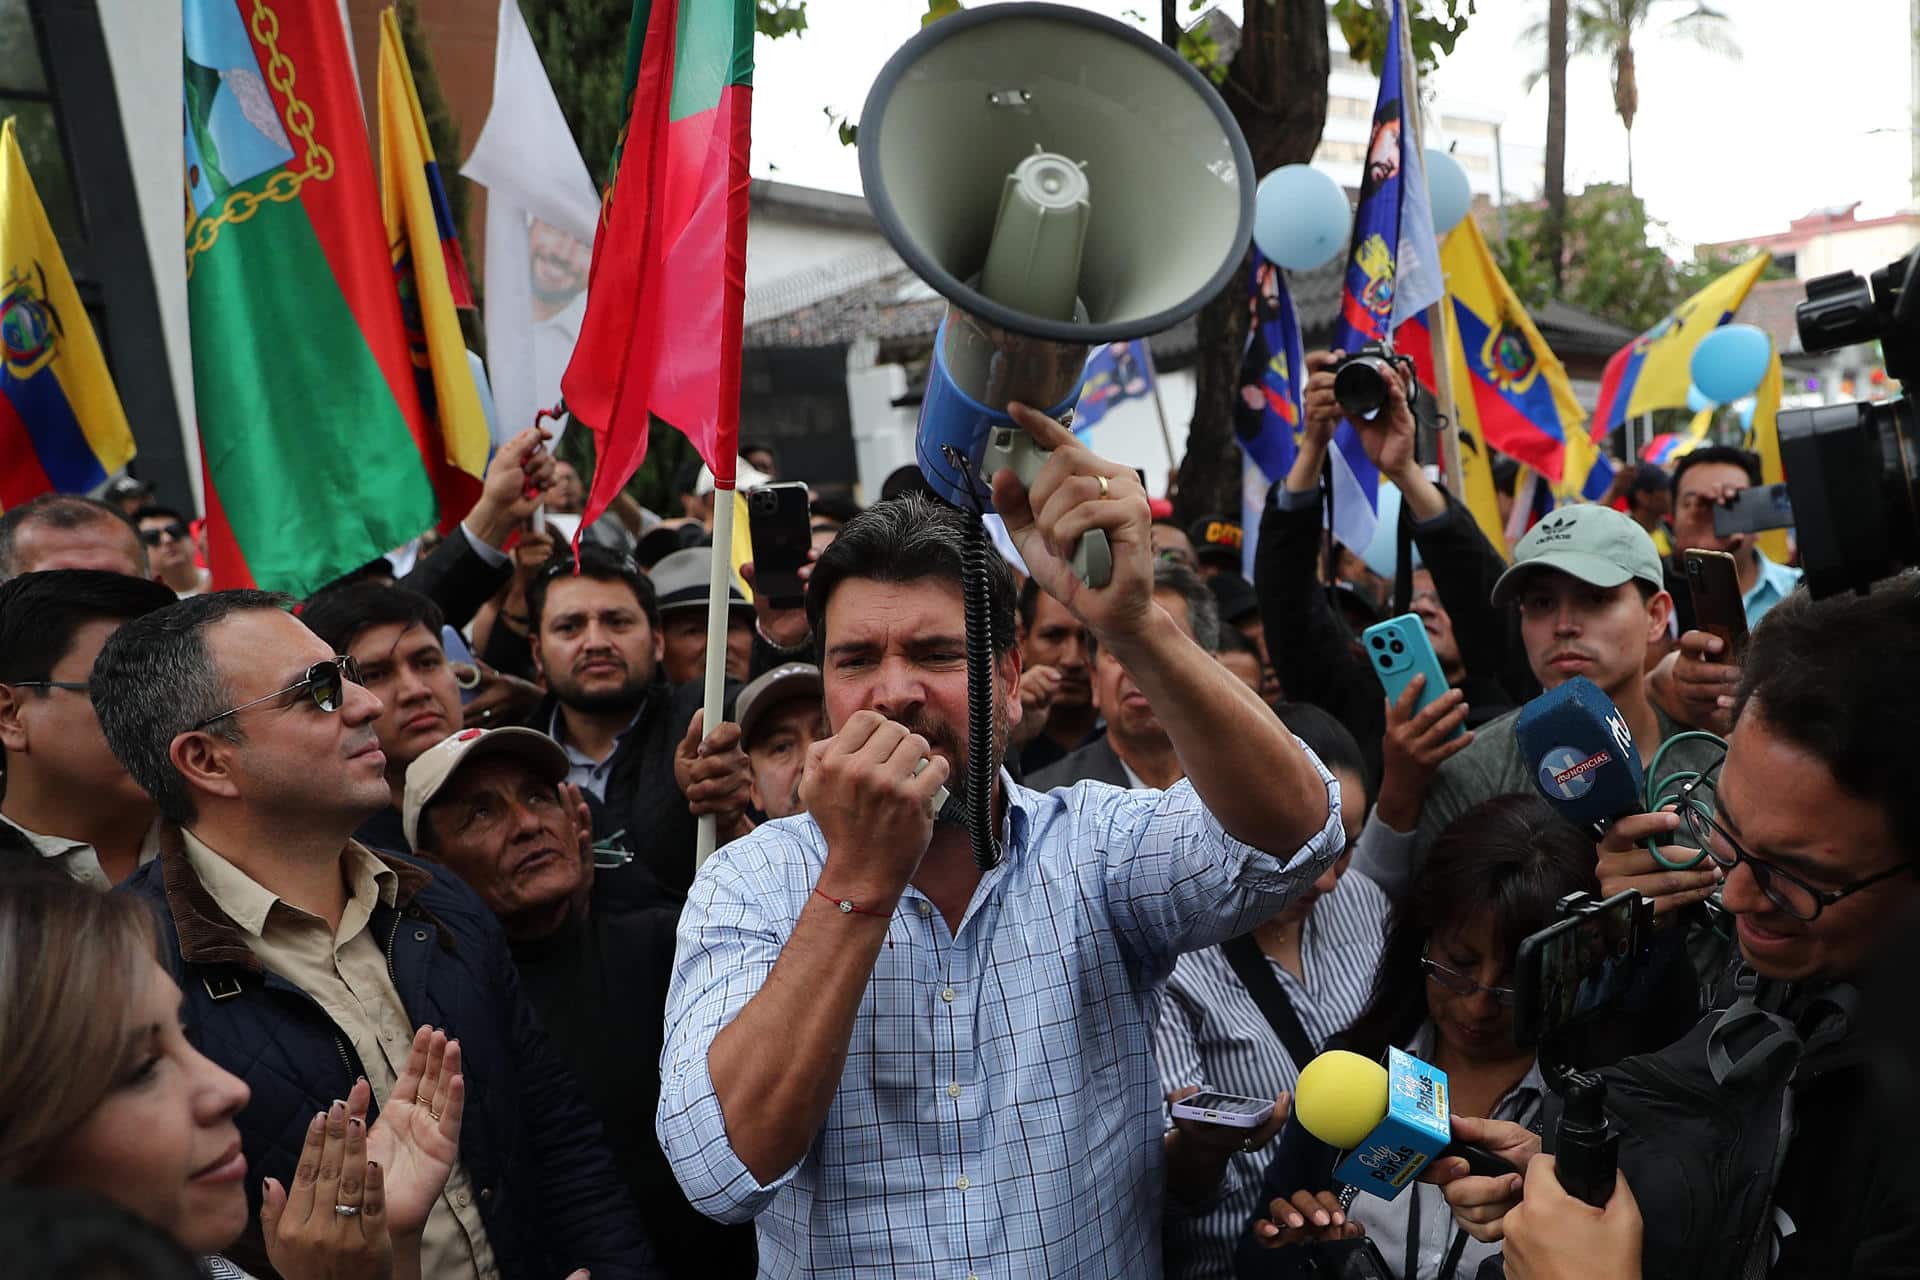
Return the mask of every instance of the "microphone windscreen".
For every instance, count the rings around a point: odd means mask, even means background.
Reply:
[[[1576,677],[1526,703],[1515,722],[1515,734],[1522,758],[1533,768],[1538,791],[1568,819],[1598,833],[1619,816],[1640,811],[1643,805],[1644,775],[1637,747],[1622,715],[1609,697],[1586,677]]]
[[[1316,1138],[1342,1151],[1358,1147],[1387,1114],[1389,1077],[1386,1067],[1364,1056],[1343,1050],[1331,1050],[1316,1057],[1300,1071],[1295,1087],[1293,1116]]]

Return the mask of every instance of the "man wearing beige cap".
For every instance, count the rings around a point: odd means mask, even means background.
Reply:
[[[1512,564],[1493,586],[1492,605],[1516,607],[1529,664],[1543,688],[1550,690],[1575,676],[1586,676],[1613,700],[1629,726],[1644,764],[1666,739],[1683,730],[1647,699],[1643,678],[1648,646],[1665,634],[1673,602],[1665,589],[1661,563],[1650,536],[1631,518],[1606,506],[1576,505],[1554,511],[1537,523],[1516,546]],[[1533,775],[1538,762],[1524,759],[1515,732],[1518,709],[1480,726],[1471,744],[1439,766],[1413,833],[1398,833],[1375,821],[1385,838],[1363,839],[1355,865],[1395,894],[1417,871],[1435,837],[1456,817],[1495,795],[1536,793]],[[1711,870],[1667,873],[1672,883],[1644,887],[1662,912],[1702,900],[1719,879]],[[1709,744],[1689,742],[1676,747],[1662,762],[1663,772],[1701,768],[1718,756]]]
[[[810,663],[787,663],[769,670],[744,688],[736,701],[736,721],[741,726],[742,742],[752,767],[751,804],[769,819],[789,817],[806,811],[799,792],[806,755],[816,739],[825,736],[820,668]]]
[[[608,1146],[670,1276],[697,1274],[716,1280],[753,1275],[752,1229],[722,1226],[694,1212],[674,1179],[653,1131],[665,1004],[672,965],[677,907],[635,909],[593,891],[590,825],[579,790],[568,783],[569,757],[552,738],[529,728],[457,731],[421,755],[407,768],[401,818],[414,852],[440,863],[468,884],[498,918],[507,936],[522,990],[604,1129]]]

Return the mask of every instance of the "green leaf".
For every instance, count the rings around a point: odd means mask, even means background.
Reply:
[[[806,0],[756,0],[756,30],[758,34],[770,38],[779,38],[788,35],[796,35],[807,29]]]
[[[924,27],[942,18],[961,11],[963,7],[961,0],[927,0],[926,10],[921,20],[921,26]]]

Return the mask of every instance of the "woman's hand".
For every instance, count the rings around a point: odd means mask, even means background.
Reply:
[[[1357,1238],[1365,1234],[1364,1225],[1347,1217],[1337,1197],[1330,1191],[1313,1192],[1300,1190],[1288,1197],[1273,1199],[1268,1208],[1269,1217],[1255,1222],[1252,1233],[1256,1242],[1266,1248],[1278,1248],[1311,1242],[1332,1241]]]
[[[388,1280],[394,1274],[394,1250],[390,1236],[382,1165],[368,1159],[368,1138],[363,1118],[350,1114],[347,1102],[336,1100],[329,1111],[315,1116],[310,1123],[290,1190],[271,1177],[264,1180],[261,1221],[268,1259],[285,1280]]]

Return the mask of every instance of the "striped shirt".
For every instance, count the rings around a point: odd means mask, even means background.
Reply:
[[[1343,846],[1337,783],[1322,769],[1330,810],[1325,826],[1299,851],[1277,857],[1229,837],[1186,781],[1164,792],[1126,790],[1091,781],[1041,795],[1000,776],[1008,799],[1002,863],[983,876],[956,932],[927,898],[910,886],[897,906],[857,1013],[841,1082],[819,1134],[794,1166],[762,1186],[734,1153],[707,1065],[714,1037],[762,987],[820,877],[829,851],[810,815],[772,821],[722,850],[699,870],[680,920],[676,966],[668,1001],[657,1134],[694,1207],[724,1221],[757,1220],[761,1277],[1152,1277],[1160,1273],[1161,1200],[1164,1194],[1163,1102],[1151,1035],[1161,987],[1181,952],[1215,945],[1279,911],[1323,872]]]
[[[1219,947],[1181,955],[1168,984],[1156,1028],[1155,1050],[1166,1092],[1189,1085],[1246,1097],[1272,1098],[1294,1086],[1299,1069]],[[1381,952],[1389,902],[1382,890],[1364,875],[1348,872],[1335,890],[1315,901],[1301,934],[1302,979],[1274,960],[1268,961],[1309,1040],[1317,1048],[1351,1024],[1366,1006]],[[1227,1280],[1234,1275],[1233,1254],[1255,1211],[1269,1150],[1231,1155],[1219,1192],[1206,1204],[1186,1207],[1169,1195],[1165,1220],[1167,1275],[1175,1280]]]

